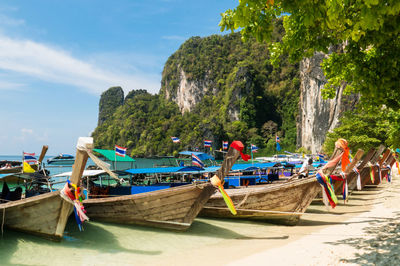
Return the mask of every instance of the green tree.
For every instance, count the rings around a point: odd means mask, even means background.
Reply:
[[[278,0],[241,0],[235,10],[228,10],[222,14],[220,25],[222,30],[231,30],[240,29],[244,39],[249,39],[253,36],[260,41],[274,41],[271,45],[271,55],[275,61],[284,54],[289,54],[289,58],[293,61],[298,61],[305,57],[309,57],[318,51],[323,52],[330,55],[324,61],[322,66],[329,82],[325,87],[325,97],[334,97],[336,87],[346,81],[346,93],[362,93],[362,101],[366,106],[379,105],[384,105],[396,111],[400,110],[400,66],[399,62],[400,54],[400,0],[367,0],[363,1],[347,0],[324,0],[318,1],[308,0],[300,1]],[[284,25],[285,33],[282,39],[277,42],[272,37],[274,20],[284,15]]]
[[[362,149],[366,152],[371,148],[376,147],[387,140],[388,136],[387,114],[387,110],[375,108],[375,114],[372,114],[363,110],[359,110],[355,112],[348,112],[341,118],[341,125],[333,130],[333,132],[327,134],[327,137],[323,147],[324,151],[330,154],[332,153],[335,147],[335,143],[339,138],[343,138],[347,140],[349,144],[349,148],[355,153],[358,149]]]

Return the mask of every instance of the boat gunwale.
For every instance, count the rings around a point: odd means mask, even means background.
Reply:
[[[113,197],[105,197],[91,198],[83,200],[83,204],[100,203],[107,202],[111,202],[123,200],[131,200],[144,198],[149,196],[158,195],[162,196],[166,194],[169,194],[177,192],[185,192],[183,193],[190,191],[195,188],[203,189],[207,187],[208,186],[212,186],[210,182],[204,182],[206,183],[195,184],[191,184],[174,187],[158,190],[135,194],[124,195]]]

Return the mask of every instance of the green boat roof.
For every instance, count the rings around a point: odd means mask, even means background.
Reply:
[[[117,156],[116,157],[115,150],[96,149],[94,149],[94,150],[94,151],[104,156],[107,160],[111,161],[124,162],[135,162],[135,160],[129,156],[127,154],[125,157]]]

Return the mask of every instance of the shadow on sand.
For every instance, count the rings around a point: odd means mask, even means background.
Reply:
[[[329,244],[338,245],[348,245],[363,251],[354,254],[355,258],[341,260],[341,262],[346,264],[369,265],[398,265],[400,258],[400,252],[399,248],[400,244],[400,240],[398,237],[400,230],[400,225],[398,222],[400,215],[398,212],[396,218],[390,219],[392,221],[377,221],[371,224],[364,231],[369,237],[362,236],[350,238],[334,242],[328,242]]]
[[[206,236],[222,238],[226,239],[249,240],[254,240],[258,239],[263,240],[279,240],[286,239],[290,236],[286,235],[273,237],[269,236],[265,237],[261,236],[256,237],[243,235],[236,232],[228,229],[225,227],[217,226],[212,224],[213,220],[220,222],[226,222],[244,225],[256,225],[271,226],[273,225],[266,222],[260,221],[241,220],[231,219],[220,219],[206,218],[202,218],[202,220],[196,219],[189,230],[186,233],[191,235]],[[210,223],[206,222],[210,220]]]

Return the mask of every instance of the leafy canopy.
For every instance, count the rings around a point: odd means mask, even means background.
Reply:
[[[400,110],[400,66],[399,62],[400,54],[400,1],[396,0],[323,0],[319,1],[311,0],[294,1],[286,0],[240,0],[238,6],[233,10],[228,10],[222,14],[220,25],[222,31],[240,29],[243,39],[247,39],[254,35],[258,41],[270,41],[273,28],[273,20],[284,15],[284,26],[286,33],[281,41],[271,44],[271,57],[276,61],[283,54],[288,53],[291,61],[298,61],[305,57],[310,57],[317,51],[329,54],[322,66],[329,83],[325,87],[325,97],[335,97],[335,87],[346,81],[347,85],[345,93],[361,93],[361,99],[365,106],[384,105],[395,110]]]

